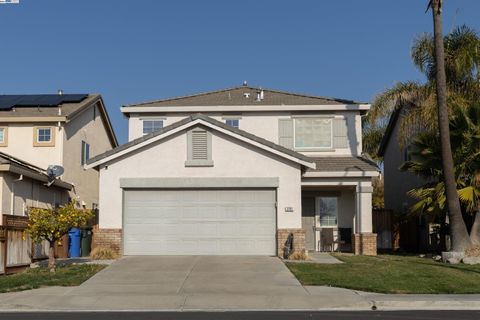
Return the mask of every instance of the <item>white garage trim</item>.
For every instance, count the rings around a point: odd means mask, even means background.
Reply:
[[[193,188],[277,188],[279,185],[279,178],[233,178],[224,177],[220,178],[120,178],[120,188],[173,188],[177,189],[188,188],[192,189]]]

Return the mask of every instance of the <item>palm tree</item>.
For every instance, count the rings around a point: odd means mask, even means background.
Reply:
[[[395,109],[401,112],[400,122],[399,141],[400,146],[404,148],[421,132],[440,132],[443,160],[445,173],[444,178],[447,186],[446,191],[448,210],[450,216],[453,250],[458,251],[464,251],[471,243],[461,215],[460,206],[456,191],[448,127],[448,112],[455,108],[465,108],[479,99],[480,95],[480,39],[475,31],[465,26],[459,27],[442,39],[441,28],[441,0],[431,0],[428,7],[432,9],[434,21],[434,35],[426,34],[417,38],[412,49],[412,59],[416,67],[426,76],[427,82],[423,84],[415,81],[402,82],[387,90],[376,98],[373,104],[367,120],[369,125],[365,128],[365,138],[366,152],[375,154],[378,146],[375,141],[376,137],[384,130],[386,121]]]
[[[429,5],[432,11],[434,28],[435,66],[436,86],[438,113],[438,124],[441,147],[443,176],[451,231],[450,233],[453,251],[464,251],[471,246],[471,242],[462,215],[459,199],[457,194],[453,159],[450,141],[449,116],[447,105],[447,90],[444,47],[442,31],[442,0],[430,0]]]
[[[364,150],[371,154],[376,154],[379,144],[378,136],[383,134],[391,114],[396,110],[402,110],[400,125],[399,143],[403,147],[421,131],[438,132],[438,123],[436,115],[437,106],[436,93],[434,38],[431,34],[423,34],[415,39],[411,51],[411,58],[416,68],[425,75],[427,80],[424,84],[417,81],[400,82],[378,95],[375,99],[364,125]],[[474,30],[466,26],[460,26],[444,37],[445,51],[445,63],[447,87],[447,99],[449,111],[458,107],[465,108],[480,100],[480,38]]]
[[[480,105],[475,105],[465,110],[460,108],[456,109],[450,121],[451,142],[455,167],[456,192],[467,214],[475,217],[474,222],[470,230],[470,239],[475,245],[480,245]],[[409,192],[410,196],[418,200],[411,208],[412,212],[443,218],[448,214],[446,192],[443,174],[441,145],[439,135],[425,132],[418,135],[409,146],[409,155],[411,159],[402,165],[401,169],[412,172],[422,177],[428,182],[424,185]]]

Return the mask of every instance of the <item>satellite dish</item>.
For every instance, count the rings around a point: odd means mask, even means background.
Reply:
[[[59,177],[64,173],[64,169],[62,166],[56,165],[49,165],[47,169],[47,174],[50,178],[54,179]]]

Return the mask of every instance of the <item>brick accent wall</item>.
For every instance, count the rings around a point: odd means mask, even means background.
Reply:
[[[277,229],[277,255],[283,258],[283,249],[287,240],[289,234],[293,232],[293,252],[300,252],[305,250],[305,230],[301,229]]]
[[[354,234],[352,237],[352,244],[353,250],[355,255],[373,255],[371,256],[377,255],[377,234],[373,233],[364,233],[362,234]]]
[[[122,229],[111,229],[99,228],[97,227],[93,229],[93,238],[92,249],[96,247],[111,248],[116,254],[121,254],[122,250],[121,251],[122,235]]]

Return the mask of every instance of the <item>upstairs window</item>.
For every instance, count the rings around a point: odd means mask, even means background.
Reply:
[[[239,119],[226,119],[225,121],[226,125],[231,126],[229,127],[237,128],[238,130],[239,126]]]
[[[298,118],[294,120],[294,144],[295,149],[328,149],[332,148],[332,119],[320,118]]]
[[[82,140],[81,149],[81,165],[85,165],[90,158],[90,146],[87,142],[83,141]]]
[[[36,146],[54,146],[55,134],[54,128],[52,127],[35,127],[34,130],[34,138],[33,145]]]
[[[51,142],[52,137],[51,134],[51,128],[39,128],[37,132],[38,132],[37,138],[37,142]]]
[[[163,128],[163,120],[155,120],[151,119],[153,120],[143,120],[143,134],[145,135],[159,130]]]
[[[8,135],[7,128],[5,127],[0,127],[0,146],[7,146],[8,140]]]

